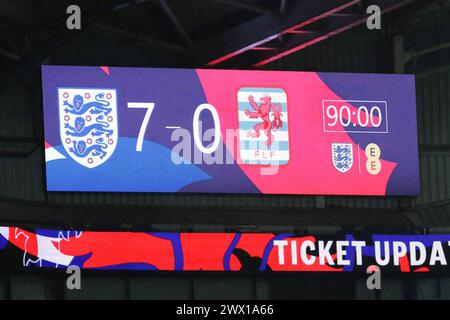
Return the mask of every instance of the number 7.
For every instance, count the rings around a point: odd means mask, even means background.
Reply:
[[[152,113],[154,109],[154,103],[148,103],[132,102],[128,102],[127,105],[128,108],[137,109],[147,109],[144,118],[142,122],[137,141],[136,146],[136,151],[141,153],[142,149],[145,132]]]

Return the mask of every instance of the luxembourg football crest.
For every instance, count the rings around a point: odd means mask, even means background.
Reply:
[[[353,148],[352,144],[346,143],[332,143],[332,158],[334,167],[340,172],[345,173],[350,170],[353,164]]]
[[[288,120],[287,107],[287,97],[286,92],[280,88],[242,87],[237,93],[238,105],[239,132],[240,148],[240,158],[244,164],[255,165],[284,165],[288,163],[290,157],[289,150]]]
[[[118,137],[116,89],[78,88],[58,88],[59,115],[60,133],[62,145],[69,156],[78,163],[88,168],[93,168],[99,166],[110,158],[116,148]]]

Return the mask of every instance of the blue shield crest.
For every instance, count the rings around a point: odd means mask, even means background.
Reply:
[[[80,88],[59,88],[58,93],[59,113],[60,135],[62,144],[68,155],[78,163],[88,168],[93,168],[98,166],[105,162],[113,153],[117,144],[118,137],[116,89]]]
[[[350,170],[353,164],[353,148],[352,144],[346,143],[332,143],[332,158],[333,164],[336,169],[342,173],[345,173]]]

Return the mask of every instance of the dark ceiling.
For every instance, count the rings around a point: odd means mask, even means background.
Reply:
[[[107,36],[113,36],[143,43],[156,49],[178,54],[173,64],[203,65],[228,68],[259,67],[292,53],[310,46],[365,22],[367,18],[366,8],[372,4],[379,5],[384,13],[399,9],[406,10],[431,1],[411,0],[374,0],[369,2],[365,0],[167,0],[113,0],[105,1],[83,0],[76,1],[62,0],[2,0],[0,6],[0,55],[3,59],[3,65],[17,71],[18,67],[25,69],[40,63],[74,38],[86,32],[95,32]],[[75,2],[82,10],[82,29],[78,31],[68,31],[65,26],[67,17],[66,8]]]

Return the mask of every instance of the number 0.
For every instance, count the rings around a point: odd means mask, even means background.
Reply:
[[[220,142],[220,122],[218,114],[215,108],[209,104],[205,103],[198,106],[194,113],[193,120],[193,130],[194,142],[197,147],[202,153],[209,154],[213,153],[218,147]],[[210,147],[204,147],[199,130],[199,119],[200,115],[203,110],[209,110],[213,118],[214,124],[214,141]]]

